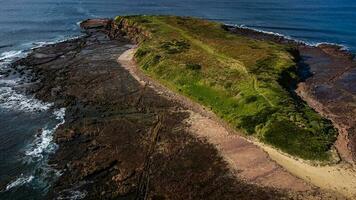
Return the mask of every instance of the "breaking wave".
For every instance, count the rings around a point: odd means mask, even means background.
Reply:
[[[10,62],[16,58],[21,58],[27,55],[26,54],[24,51],[7,51],[9,52],[4,52],[0,54],[0,62]]]
[[[308,46],[312,46],[316,47],[322,44],[326,44],[330,45],[337,46],[341,47],[341,50],[345,50],[349,52],[350,48],[344,45],[335,43],[325,42],[305,42],[307,41],[297,39],[290,36],[275,32],[263,30],[256,28],[250,27],[243,24],[242,25],[230,24],[226,24],[228,25],[238,27],[238,28],[252,30],[257,32],[280,37],[284,38],[288,40],[292,40],[298,43],[303,44]]]
[[[55,130],[61,125],[65,123],[65,108],[53,110],[53,114],[57,122],[54,126],[50,128],[48,127],[43,129],[40,134],[36,136],[34,140],[30,145],[25,152],[25,156],[23,161],[28,164],[35,164],[36,167],[29,174],[31,175],[24,176],[23,174],[7,185],[5,191],[8,191],[14,188],[24,186],[22,185],[30,184],[34,186],[39,187],[47,188],[49,183],[52,182],[49,180],[54,180],[61,175],[61,172],[53,168],[47,164],[48,155],[54,153],[57,148],[57,144],[53,141],[54,135]]]
[[[26,112],[43,111],[47,110],[53,105],[51,104],[42,102],[42,101],[35,99],[30,96],[24,95],[14,89],[25,81],[27,77],[21,77],[11,68],[10,63],[15,61],[26,56],[29,52],[21,51],[8,51],[10,52],[5,52],[0,55],[0,108],[7,110],[20,111]]]
[[[27,96],[17,92],[13,88],[9,87],[1,87],[0,90],[0,107],[4,109],[9,110],[28,112],[32,112],[45,111],[49,109],[53,104],[47,103],[45,103],[41,101]]]
[[[18,73],[11,65],[14,62],[25,57],[35,48],[51,44],[56,42],[43,42],[39,43],[34,43],[31,49],[26,51],[11,51],[0,53],[0,112],[9,112],[28,113],[35,116],[40,112],[46,115],[47,112],[51,112],[50,118],[46,121],[44,121],[44,128],[42,128],[39,134],[35,134],[33,141],[29,141],[30,143],[21,150],[24,156],[19,162],[20,162],[29,167],[22,174],[16,177],[12,181],[8,183],[2,192],[12,192],[13,189],[20,187],[27,186],[35,188],[41,188],[45,191],[53,181],[61,175],[61,172],[48,165],[48,156],[56,151],[57,145],[54,141],[54,133],[59,126],[65,123],[65,108],[55,109],[53,107],[53,103],[47,103],[37,99],[32,95],[28,95],[22,91],[22,87],[30,83],[31,77],[30,78],[31,71],[27,70],[24,66],[17,66],[17,70],[21,68],[25,73]]]
[[[17,187],[22,186],[31,182],[34,178],[34,176],[30,175],[31,176],[26,176],[20,175],[22,176],[18,178],[14,181],[10,183],[6,186],[6,191],[7,191],[13,188]]]
[[[41,134],[37,135],[34,141],[31,145],[29,149],[25,152],[25,155],[31,157],[29,158],[38,159],[43,158],[45,154],[48,154],[53,152],[56,150],[57,146],[53,141],[53,135],[57,128],[61,125],[65,123],[65,118],[64,120],[65,114],[65,108],[61,108],[61,109],[56,110],[52,113],[56,116],[56,120],[60,122],[54,126],[55,127],[49,128],[47,127],[42,129]]]

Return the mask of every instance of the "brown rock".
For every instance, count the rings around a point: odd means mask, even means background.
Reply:
[[[85,20],[80,23],[80,27],[85,30],[92,29],[107,29],[110,25],[112,21],[111,19],[89,19]]]

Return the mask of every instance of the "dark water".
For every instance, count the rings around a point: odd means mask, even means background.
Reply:
[[[20,53],[7,53],[0,62],[0,199],[43,199],[43,196],[51,184],[60,174],[60,173],[47,164],[48,157],[55,152],[57,146],[53,141],[53,134],[56,128],[64,122],[65,109],[56,109],[49,103],[42,102],[22,92],[22,88],[27,85],[29,76],[25,75],[21,76],[13,70],[9,65],[17,57],[21,57],[25,56],[27,51]]]
[[[40,156],[26,155],[37,148],[41,148],[40,145],[34,146],[40,137],[36,138],[33,133],[42,132],[37,128],[55,126],[55,120],[50,112],[30,113],[26,113],[13,111],[1,112],[0,117],[3,119],[0,125],[0,145],[0,179],[2,183],[7,185],[0,194],[0,199],[41,199],[44,193],[42,192],[48,189],[50,183],[58,177],[59,173],[46,164],[47,158],[49,152],[45,153],[51,148],[55,148],[55,144],[51,144]]]
[[[356,0],[207,0],[100,0],[10,0],[0,0],[0,73],[7,70],[7,65],[12,60],[25,55],[24,50],[49,42],[53,42],[75,36],[80,35],[77,22],[87,18],[104,17],[113,17],[117,15],[144,14],[164,14],[194,16],[225,22],[278,33],[313,44],[324,42],[341,44],[356,52]],[[51,105],[38,101],[17,91],[16,88],[22,85],[22,81],[16,75],[6,78],[0,74],[0,199],[40,199],[53,179],[58,176],[58,172],[52,170],[46,163],[46,158],[55,151],[55,145],[52,141],[51,135],[58,124],[63,122],[62,115],[65,112],[51,109]]]

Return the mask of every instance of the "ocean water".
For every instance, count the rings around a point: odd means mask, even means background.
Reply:
[[[50,103],[42,102],[23,92],[21,88],[25,87],[29,81],[29,76],[21,76],[11,69],[9,64],[15,60],[25,56],[28,51],[11,51],[0,54],[0,153],[0,199],[42,199],[45,191],[49,188],[50,184],[60,175],[60,172],[55,170],[47,164],[48,157],[55,152],[57,146],[53,141],[53,133],[60,125],[64,123],[65,108],[57,109]]]
[[[0,199],[41,199],[50,185],[61,173],[52,169],[47,163],[48,156],[55,152],[57,147],[53,140],[53,133],[58,126],[64,122],[65,109],[54,109],[51,104],[37,100],[19,90],[26,83],[26,79],[20,77],[16,74],[6,77],[1,72],[9,71],[9,63],[26,55],[33,48],[51,42],[67,39],[81,34],[77,23],[86,18],[112,17],[119,15],[144,14],[153,14],[194,16],[218,21],[230,24],[243,25],[248,27],[282,34],[292,38],[314,44],[325,42],[343,45],[352,51],[356,53],[356,0],[350,0],[149,0],[28,0],[0,0],[0,194]]]
[[[169,14],[200,17],[232,24],[243,24],[249,27],[275,32],[287,35],[297,39],[304,40],[311,43],[326,42],[342,44],[354,51],[356,50],[356,1],[352,0],[148,0],[53,0],[0,0],[0,53],[5,51],[22,49],[31,47],[33,42],[54,41],[78,34],[79,30],[76,23],[86,18],[101,17],[112,17],[116,15],[143,14]]]

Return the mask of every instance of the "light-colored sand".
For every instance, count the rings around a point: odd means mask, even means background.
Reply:
[[[312,190],[311,186],[307,184],[304,181],[293,176],[274,162],[270,160],[267,153],[260,148],[244,138],[238,135],[229,134],[228,130],[212,119],[205,117],[198,113],[191,112],[191,116],[188,122],[191,128],[190,130],[197,135],[208,139],[209,142],[213,144],[219,149],[221,154],[234,170],[239,170],[238,174],[250,182],[251,182],[265,186],[269,186],[296,191],[303,191]]]
[[[271,159],[272,159],[282,166],[291,173],[321,188],[336,191],[352,199],[356,199],[356,171],[348,164],[340,164],[328,166],[313,166],[301,160],[297,160],[290,157],[280,152],[275,149],[263,144],[255,142],[256,144],[265,150],[269,155]]]
[[[190,126],[190,131],[200,137],[206,138],[210,143],[214,144],[231,167],[240,176],[249,181],[260,185],[279,188],[297,192],[306,191],[316,191],[315,186],[319,187],[326,190],[331,190],[344,195],[352,199],[356,199],[356,173],[351,169],[340,164],[332,166],[318,167],[312,166],[301,161],[292,158],[266,145],[256,142],[250,141],[238,135],[235,131],[230,129],[227,124],[217,118],[214,114],[198,104],[181,95],[175,93],[169,90],[154,80],[144,75],[137,67],[133,59],[135,49],[134,47],[123,53],[118,59],[118,62],[137,80],[143,85],[149,86],[165,97],[182,104],[192,114],[187,122]]]

